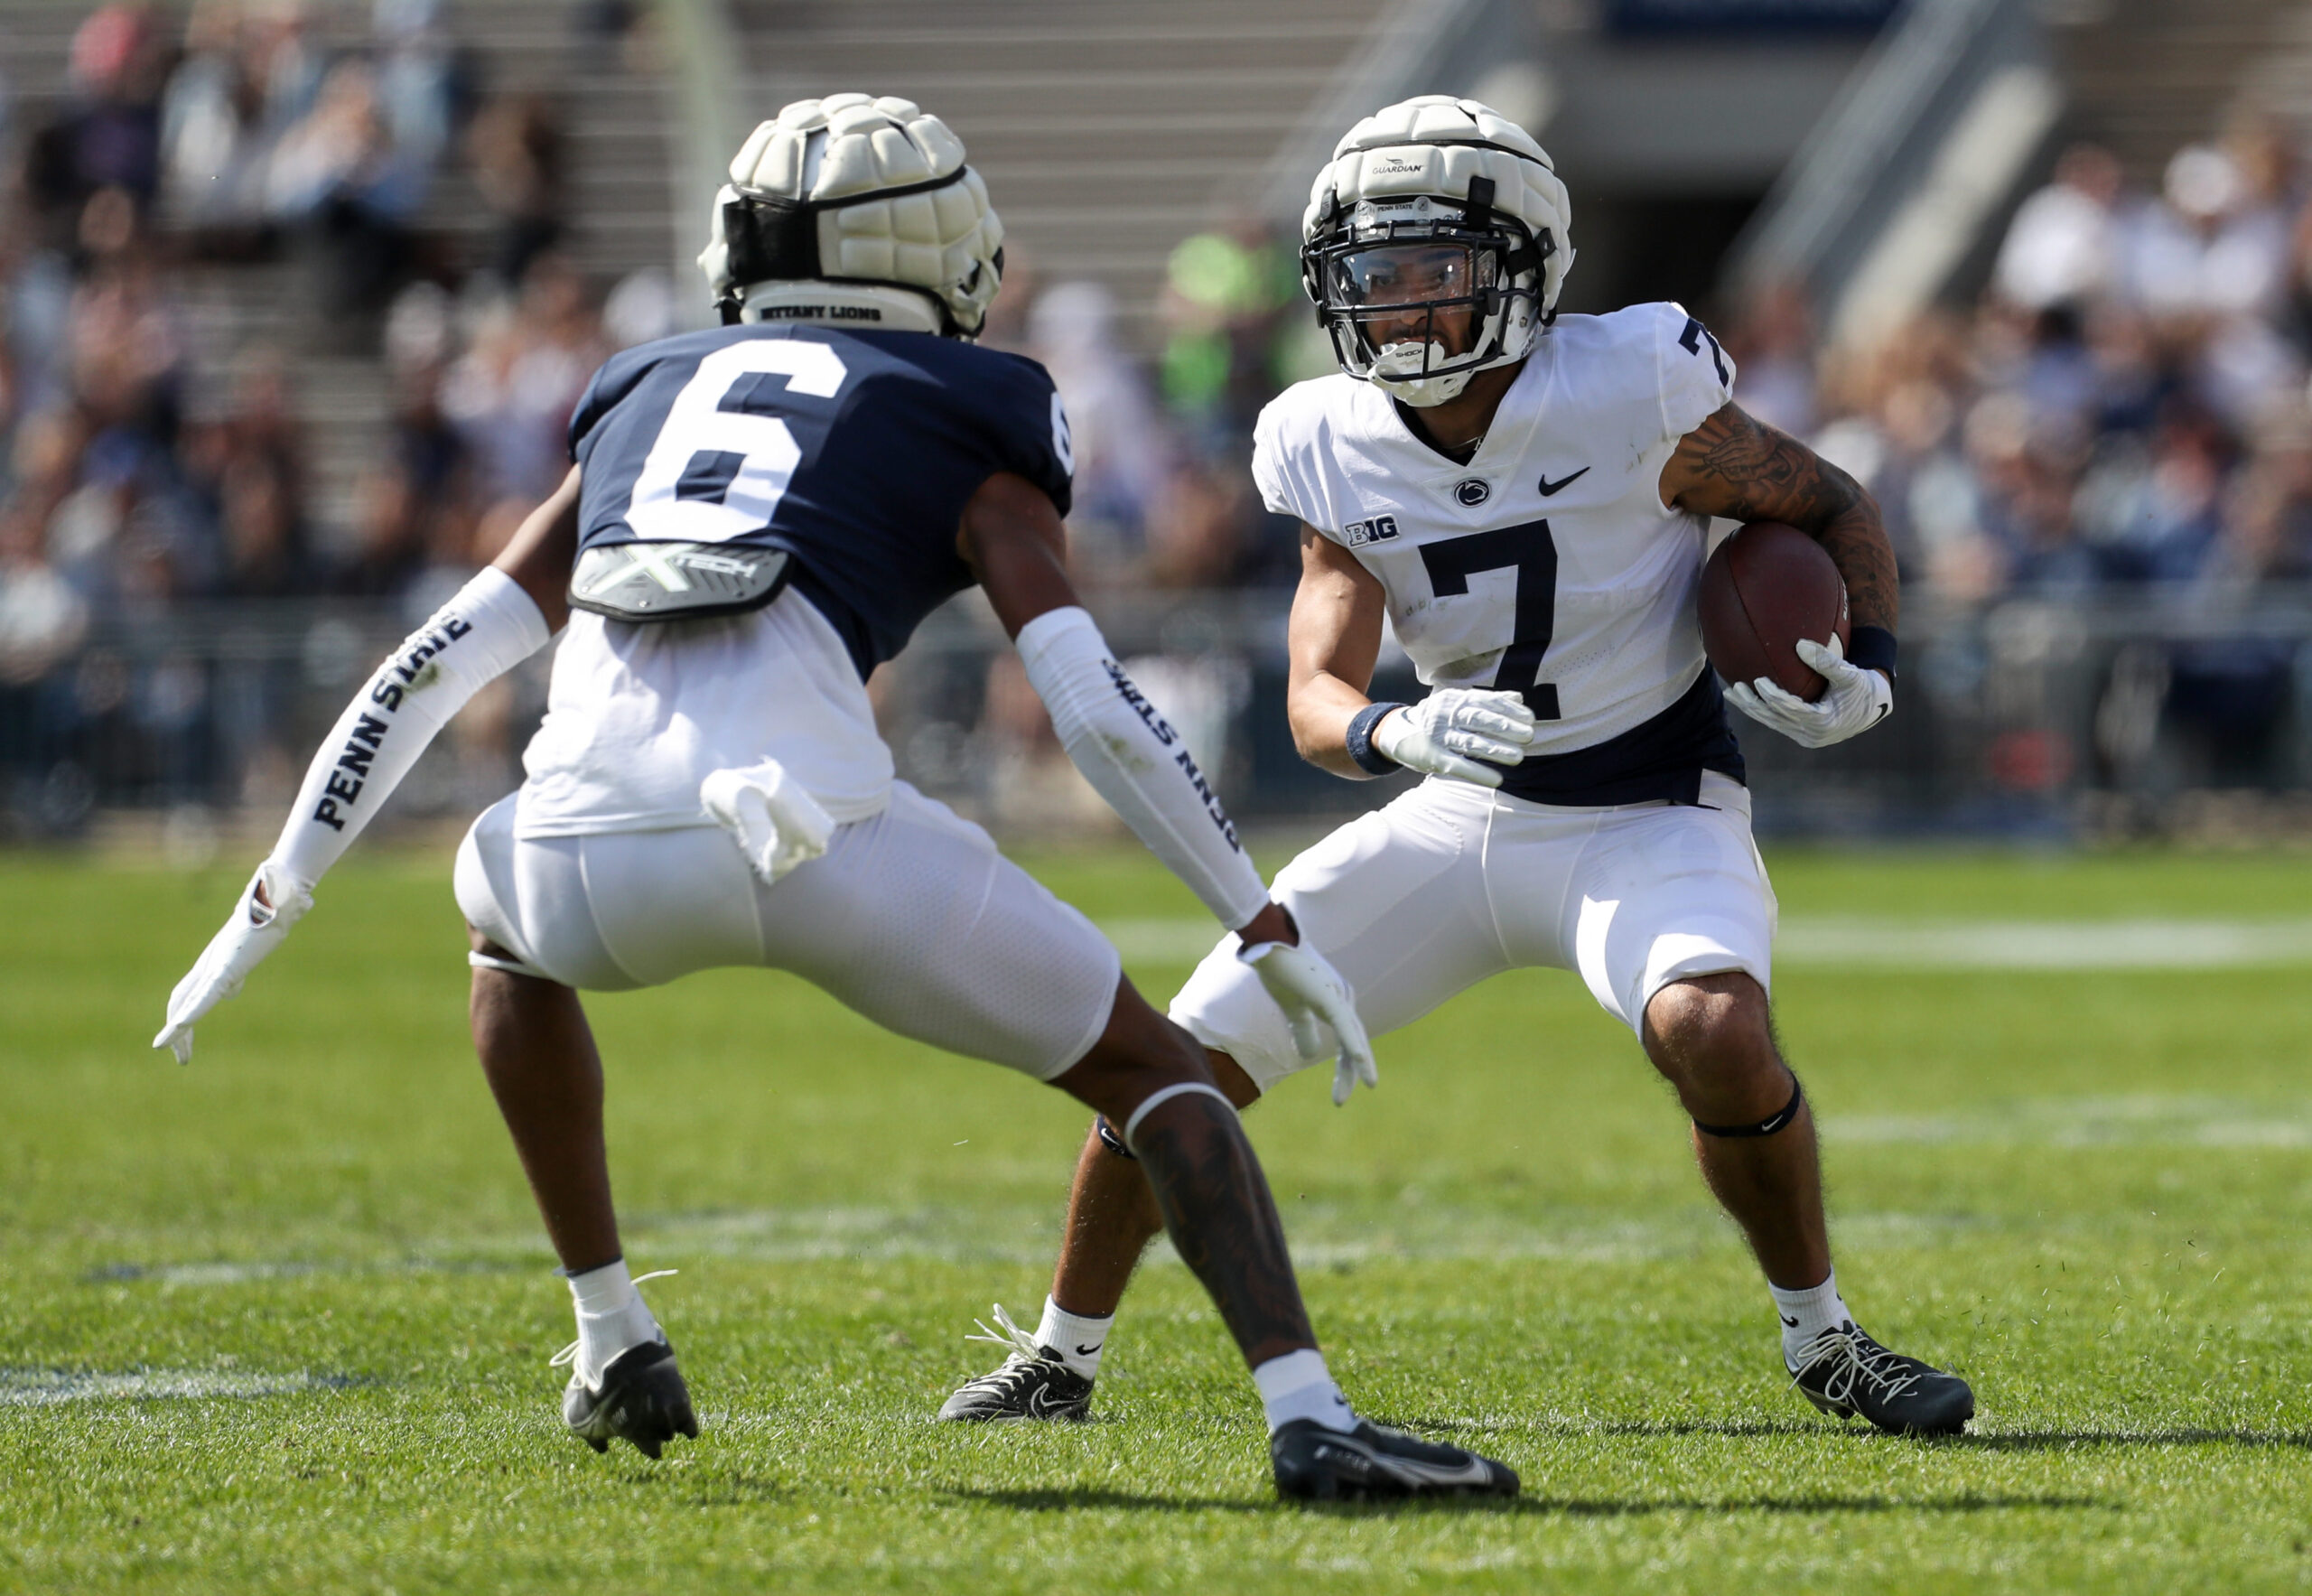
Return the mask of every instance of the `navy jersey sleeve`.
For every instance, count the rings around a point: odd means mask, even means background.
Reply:
[[[1063,518],[1072,508],[1073,453],[1064,407],[1049,375],[1039,363],[1020,357],[1008,357],[1000,369],[1003,380],[989,385],[987,420],[992,460],[999,469],[1024,477],[1044,490]]]
[[[578,401],[568,424],[567,447],[572,462],[583,464],[590,436],[610,410],[629,389],[641,367],[626,353],[613,357],[596,370]]]

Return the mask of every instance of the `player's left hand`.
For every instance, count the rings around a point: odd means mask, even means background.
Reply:
[[[1875,725],[1892,714],[1892,689],[1888,678],[1878,670],[1856,667],[1845,660],[1842,645],[1835,635],[1825,645],[1801,639],[1795,647],[1801,660],[1825,677],[1828,685],[1821,696],[1810,704],[1767,677],[1728,686],[1727,696],[1747,715],[1808,748],[1818,748],[1846,740]]]
[[[1333,1096],[1335,1106],[1345,1105],[1356,1082],[1377,1088],[1377,1065],[1348,984],[1324,957],[1309,945],[1271,941],[1241,947],[1238,957],[1254,969],[1288,1019],[1297,1052],[1305,1060],[1319,1060],[1327,1052],[1323,1028],[1330,1027],[1338,1047]]]
[[[154,1040],[154,1048],[170,1047],[182,1065],[191,1062],[194,1024],[218,1004],[238,993],[249,973],[285,939],[288,930],[312,905],[310,887],[268,859],[258,868],[228,919],[171,995],[165,1025]]]

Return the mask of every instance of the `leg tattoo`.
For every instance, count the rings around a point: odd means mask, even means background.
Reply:
[[[1250,1366],[1316,1345],[1291,1265],[1279,1216],[1254,1153],[1233,1110],[1206,1093],[1192,1093],[1171,1098],[1146,1115],[1134,1133],[1133,1145],[1175,1246],[1213,1298]]]

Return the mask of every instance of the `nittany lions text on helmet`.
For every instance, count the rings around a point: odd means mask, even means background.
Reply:
[[[964,145],[942,121],[905,98],[843,94],[794,102],[758,127],[731,163],[730,182],[716,194],[708,246],[698,258],[723,321],[801,321],[976,336],[1001,283],[1003,230],[979,174],[966,164]]]
[[[1545,153],[1524,130],[1478,101],[1430,94],[1389,106],[1352,127],[1316,181],[1302,224],[1301,277],[1344,370],[1420,407],[1458,397],[1475,372],[1524,359],[1550,319],[1573,254],[1569,239],[1570,201]]]

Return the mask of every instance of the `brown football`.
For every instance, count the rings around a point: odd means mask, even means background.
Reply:
[[[1699,619],[1709,661],[1728,683],[1768,677],[1808,702],[1818,698],[1827,685],[1823,677],[1800,659],[1794,646],[1801,638],[1825,643],[1834,633],[1844,647],[1850,640],[1847,593],[1833,562],[1814,538],[1783,522],[1761,521],[1746,524],[1719,546],[1706,564],[1699,595]]]

